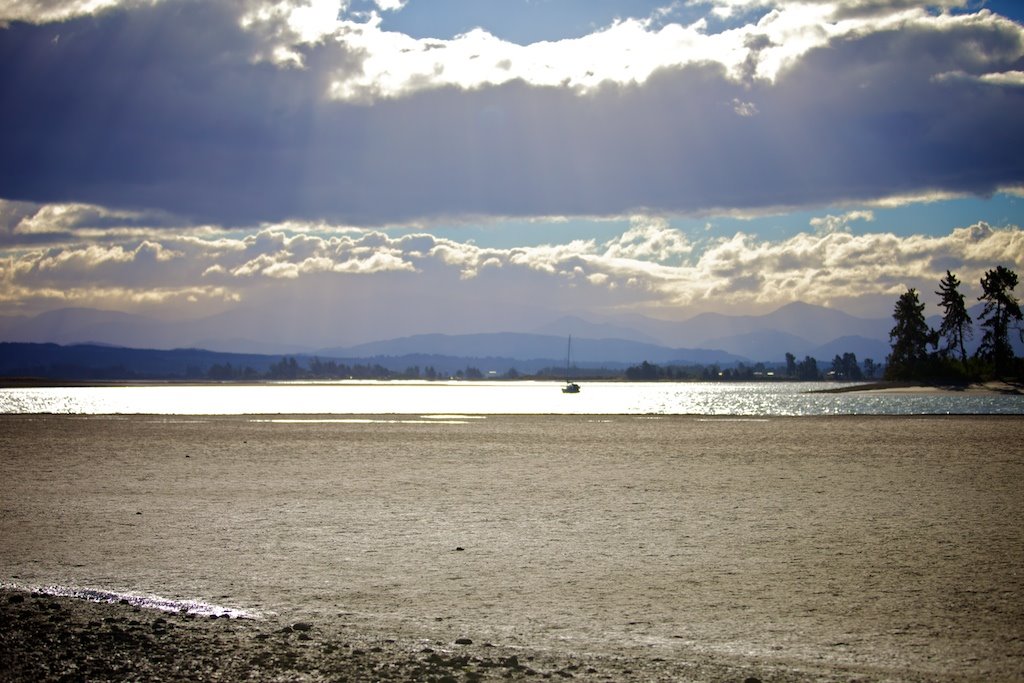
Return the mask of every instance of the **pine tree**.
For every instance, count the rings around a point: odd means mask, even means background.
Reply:
[[[889,333],[893,348],[887,360],[886,376],[894,379],[911,378],[919,375],[928,359],[927,345],[937,343],[937,335],[928,328],[923,312],[924,304],[919,301],[918,291],[910,289],[899,297],[893,313],[896,324]]]
[[[967,356],[964,341],[972,336],[973,332],[971,326],[972,320],[966,309],[963,296],[959,291],[960,281],[948,269],[945,278],[940,282],[938,294],[942,297],[939,304],[944,310],[943,318],[938,335],[948,341],[942,352],[946,355],[955,350],[959,350],[961,362],[966,364]]]
[[[1023,317],[1019,302],[1012,292],[1019,280],[1015,272],[1002,266],[998,266],[994,269],[987,271],[981,282],[983,293],[978,299],[986,303],[981,318],[981,326],[985,329],[978,352],[979,357],[993,362],[997,374],[1001,374],[1007,370],[1014,355],[1009,339],[1009,328],[1011,320],[1019,322]]]

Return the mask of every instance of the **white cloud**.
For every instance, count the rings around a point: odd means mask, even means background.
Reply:
[[[967,195],[962,193],[939,191],[927,191],[919,193],[893,195],[868,201],[864,203],[874,208],[894,208],[918,204],[928,204],[962,198]]]
[[[713,292],[725,301],[755,300],[764,303],[784,303],[794,300],[825,304],[837,297],[857,297],[898,294],[910,285],[923,289],[933,286],[949,267],[959,272],[963,282],[977,282],[983,272],[997,264],[1024,265],[1024,234],[1019,227],[996,230],[984,223],[951,231],[949,235],[933,237],[920,236],[898,237],[889,233],[875,233],[855,236],[845,232],[804,233],[780,242],[758,242],[748,236],[740,234],[708,250],[694,267],[705,274]],[[763,278],[758,291],[749,293],[742,285],[754,272]],[[679,291],[683,300],[692,301],[693,291]]]
[[[665,219],[653,219],[637,217],[632,219],[630,229],[622,235],[606,243],[604,256],[610,258],[621,258],[664,263],[677,262],[682,258],[689,255],[693,250],[693,246],[682,232],[670,227]]]
[[[148,214],[141,212],[112,210],[94,205],[81,203],[56,203],[39,205],[28,202],[16,202],[0,199],[0,240],[6,235],[8,240],[27,237],[82,235],[104,233],[108,234],[134,232],[147,225],[159,225],[163,218],[155,214]]]
[[[525,46],[502,40],[479,28],[449,40],[420,39],[381,30],[379,16],[365,23],[347,22],[337,33],[337,43],[347,51],[362,56],[361,70],[336,72],[330,90],[331,95],[339,99],[360,100],[398,96],[430,88],[453,86],[469,89],[519,80],[535,86],[568,87],[582,93],[591,91],[605,83],[643,83],[658,69],[708,61],[719,62],[731,71],[737,71],[747,56],[742,33],[702,34],[702,25],[684,26],[674,23],[654,31],[638,20],[624,20],[584,37],[553,42],[540,42]]]
[[[647,20],[624,19],[579,38],[519,45],[498,38],[479,28],[451,39],[418,38],[382,29],[380,13],[348,13],[348,3],[337,0],[249,0],[238,3],[240,25],[267,40],[261,56],[286,66],[305,65],[305,47],[327,44],[360,61],[357,69],[349,65],[335,70],[329,80],[328,94],[337,99],[359,101],[395,97],[427,89],[453,86],[468,89],[520,81],[536,86],[567,87],[584,94],[607,83],[642,84],[660,69],[715,63],[737,83],[753,77],[770,82],[809,51],[837,38],[862,36],[871,32],[927,26],[944,31],[960,25],[1010,22],[987,11],[969,15],[935,14],[917,2],[864,0],[717,0],[687,3],[724,18],[755,7],[766,11],[760,21],[716,33],[707,33],[707,22],[702,19],[688,25],[669,23],[656,28]],[[113,8],[159,4],[160,0],[13,0],[0,9],[0,21],[19,20],[42,23],[89,15]],[[1020,86],[1024,81],[1021,71],[998,71],[974,74],[955,71],[933,74],[935,79],[969,78],[1000,86]],[[374,0],[378,11],[399,11],[408,0]],[[734,99],[734,110],[743,117],[758,113],[755,103]],[[966,0],[946,0],[928,4],[940,8],[966,8]]]
[[[97,217],[102,213],[89,205],[75,204],[53,204],[43,206],[37,211],[22,218],[13,227],[11,233],[15,235],[46,234],[65,232],[74,228],[79,224],[83,213],[91,217]]]
[[[1009,21],[986,13],[965,16],[935,15],[916,3],[838,2],[717,2],[712,11],[728,14],[753,7],[772,8],[758,22],[709,35],[704,19],[689,25],[670,23],[655,29],[646,20],[624,19],[580,38],[520,45],[504,41],[479,28],[451,39],[419,38],[382,30],[380,16],[374,13],[367,20],[307,21],[311,9],[295,7],[296,0],[291,0],[250,14],[250,24],[278,19],[291,6],[288,22],[305,43],[330,38],[341,50],[360,59],[360,68],[345,67],[333,72],[328,93],[336,99],[359,101],[397,97],[424,90],[452,86],[468,89],[519,81],[536,86],[569,88],[579,93],[589,93],[605,84],[642,84],[660,69],[717,63],[734,82],[748,82],[752,77],[770,82],[810,51],[838,38],[862,36],[872,32],[926,27],[946,31],[958,26]],[[1019,85],[1019,72],[994,72],[977,77],[993,84]],[[734,111],[743,117],[759,112],[754,102],[734,99]],[[297,45],[278,45],[278,52],[294,62]],[[962,2],[948,2],[948,6],[961,6]]]
[[[827,304],[833,300],[896,296],[910,285],[929,292],[948,267],[965,282],[968,295],[985,270],[999,264],[1024,269],[1024,231],[1017,227],[997,228],[982,222],[938,236],[899,236],[884,232],[855,235],[844,229],[850,221],[873,220],[871,211],[816,218],[810,231],[782,240],[764,240],[742,233],[712,241],[698,256],[688,238],[660,219],[638,217],[622,235],[601,244],[589,239],[532,247],[488,248],[422,233],[398,237],[371,230],[318,234],[270,228],[242,236],[150,236],[143,240],[59,246],[17,254],[0,254],[0,308],[28,301],[119,309],[144,306],[174,308],[174,318],[223,306],[225,301],[253,301],[265,296],[269,288],[287,287],[294,307],[312,306],[332,291],[369,298],[375,306],[401,317],[428,297],[443,301],[489,301],[493,309],[527,302],[586,316],[632,309],[671,319],[702,310],[755,310],[795,301]]]
[[[745,102],[735,97],[732,102],[734,111],[738,116],[747,117],[755,116],[758,114],[758,110],[755,104],[751,102]]]
[[[849,224],[854,221],[865,221],[870,222],[874,220],[874,214],[870,211],[859,210],[848,212],[840,216],[828,215],[824,217],[817,217],[810,220],[810,225],[819,234],[828,234],[838,232],[845,232],[849,230]]]
[[[988,73],[981,76],[981,80],[988,84],[1001,86],[1024,87],[1024,71],[1008,71],[999,73]]]
[[[324,237],[302,233],[291,235],[278,229],[269,228],[241,239],[232,250],[217,249],[217,258],[221,259],[217,266],[205,269],[204,275],[222,276],[228,274],[235,277],[250,278],[295,279],[308,274],[329,272],[370,274],[374,273],[415,270],[413,263],[381,233],[366,231],[354,234],[350,228],[344,234]]]
[[[37,23],[44,23],[62,21],[78,17],[91,15],[117,7],[127,7],[154,4],[160,0],[81,0],[7,0],[0,9],[0,26],[9,21],[23,21]]]
[[[283,37],[288,37],[300,43],[314,43],[336,32],[342,24],[339,18],[341,6],[337,0],[271,0],[262,2],[250,3],[248,9],[241,17],[241,25],[246,28],[251,28],[277,24],[282,24],[288,27],[292,33]]]
[[[1008,71],[977,74],[970,74],[960,70],[937,74],[934,78],[937,82],[950,81],[965,81],[1001,87],[1024,87],[1024,71],[1012,70]]]

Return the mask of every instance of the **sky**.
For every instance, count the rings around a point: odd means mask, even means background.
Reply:
[[[888,317],[899,294],[914,286],[935,314],[935,289],[947,269],[957,274],[968,297],[977,297],[982,273],[999,264],[1024,273],[1024,16],[1019,2],[971,0],[337,0],[2,0],[0,15],[0,315],[32,315],[59,308],[88,307],[183,321],[238,309],[261,314],[269,325],[317,326],[329,318],[338,343],[425,332],[527,331],[566,314],[601,322],[631,313],[678,321],[706,311],[758,315],[799,300],[866,317]]]

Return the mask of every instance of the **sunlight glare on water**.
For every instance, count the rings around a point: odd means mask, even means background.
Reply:
[[[580,394],[563,394],[557,382],[516,381],[500,382],[398,382],[271,383],[248,385],[138,385],[83,387],[13,388],[0,390],[0,413],[217,415],[416,415],[436,419],[446,416],[521,414],[747,415],[934,414],[1024,414],[1024,398],[1018,395],[937,393],[916,395],[862,392],[840,393],[814,393],[819,390],[843,386],[832,383],[655,383],[599,382],[584,383]]]

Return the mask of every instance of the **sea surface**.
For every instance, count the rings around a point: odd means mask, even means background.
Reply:
[[[472,382],[349,382],[178,385],[174,384],[129,384],[120,386],[16,388],[0,389],[0,413],[21,414],[41,413],[64,414],[239,415],[293,414],[334,416],[399,414],[404,415],[444,414],[627,415],[719,415],[754,416],[1024,414],[1024,395],[941,392],[916,394],[895,394],[872,392],[820,393],[825,390],[852,386],[838,383],[660,383],[586,382],[579,394],[562,394],[558,383],[530,381]]]

